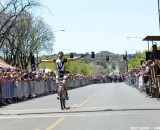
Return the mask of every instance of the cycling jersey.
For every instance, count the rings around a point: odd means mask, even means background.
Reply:
[[[56,75],[56,78],[60,78],[59,77],[66,79],[65,70],[65,64],[67,61],[67,59],[59,59],[55,60],[57,71],[58,69],[58,75]]]
[[[57,70],[60,72],[65,72],[65,64],[67,61],[67,59],[59,59],[55,60]]]

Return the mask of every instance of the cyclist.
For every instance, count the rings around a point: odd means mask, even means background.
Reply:
[[[55,62],[57,70],[58,71],[56,75],[56,92],[58,92],[58,78],[60,77],[64,79],[63,82],[64,89],[66,93],[66,100],[69,100],[68,91],[67,93],[68,87],[66,82],[67,78],[66,73],[65,63],[69,61],[75,61],[85,56],[86,55],[82,55],[78,57],[70,58],[65,59],[67,58],[63,58],[64,54],[61,50],[58,54],[58,59],[53,59],[55,60],[51,59],[53,60],[42,60],[42,62]]]

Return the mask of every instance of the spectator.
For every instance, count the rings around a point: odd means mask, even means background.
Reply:
[[[10,73],[11,72],[6,72],[6,75],[4,77],[4,81],[6,82],[12,79]]]
[[[154,61],[157,60],[155,59],[160,60],[160,50],[157,49],[157,45],[154,44],[152,47],[152,50],[150,58],[153,62]]]

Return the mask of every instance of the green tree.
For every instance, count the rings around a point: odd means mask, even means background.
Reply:
[[[128,67],[129,69],[134,68],[135,68],[141,65],[141,61],[145,61],[145,56],[146,58],[145,54],[147,50],[142,51],[144,52],[138,52],[136,53],[136,57],[130,60],[129,59]]]

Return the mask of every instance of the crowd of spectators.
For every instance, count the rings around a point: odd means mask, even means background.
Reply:
[[[113,83],[122,82],[124,81],[124,74],[118,73],[119,74],[112,73],[111,74],[107,74],[103,76],[102,77],[102,82],[105,83],[110,83],[115,82]]]
[[[147,97],[148,96],[153,97],[160,98],[160,64],[160,49],[159,51],[156,44],[153,44],[152,47],[152,51],[150,52],[146,52],[146,60],[144,61],[137,67],[130,69],[128,73],[125,74],[125,80],[127,84],[135,86],[141,93],[145,93]]]
[[[24,70],[18,68],[12,69],[8,67],[9,68],[0,68],[0,98],[2,95],[2,89],[1,89],[3,85],[7,82],[11,82],[15,83],[16,86],[18,82],[22,82],[39,81],[51,81],[56,80],[56,73],[52,71],[47,71],[46,73],[45,69],[43,70],[36,70],[36,68],[32,68],[31,70],[26,69]],[[81,74],[78,74],[68,73],[67,76],[68,81],[73,80],[79,80],[81,81],[86,80],[91,81],[91,82],[96,84],[97,83],[104,83],[119,82],[123,81],[123,75],[118,75],[118,76],[111,74],[113,75],[95,75],[89,76]],[[12,103],[12,100],[10,100],[9,103]],[[56,91],[52,92],[53,93]]]
[[[154,80],[150,79],[155,77],[151,74],[153,74],[155,70],[153,70],[155,66],[155,62],[151,60],[147,60],[149,61],[145,61],[142,63],[143,64],[135,68],[131,69],[130,70],[129,72],[125,74],[126,82],[127,83],[130,85],[134,85],[140,92],[144,92],[149,96],[151,96],[151,90],[152,92],[151,87],[153,83],[153,81]]]
[[[22,82],[38,81],[36,82],[41,81],[52,81],[54,80],[55,82],[56,77],[56,73],[52,71],[45,72],[45,70],[37,70],[34,68],[30,70],[22,70],[18,68],[13,69],[9,68],[0,68],[0,96],[2,96],[2,91],[1,89],[3,85],[7,82],[10,82],[11,81],[15,83],[15,86],[18,82]],[[88,76],[80,74],[75,74],[69,73],[67,76],[68,80],[94,80],[96,84],[97,83],[100,83],[101,80],[99,80],[103,77]],[[11,100],[10,102],[12,102]]]
[[[45,72],[45,70],[41,71],[35,71],[37,70],[33,68],[33,69],[29,71],[30,70],[26,70],[14,69],[7,68],[4,70],[3,71],[0,67],[0,81],[2,85],[4,81],[5,82],[6,82],[10,80],[15,81],[32,81],[49,80],[55,80],[56,76],[55,72],[51,71],[49,72]],[[74,74],[70,73],[67,76],[69,81],[70,80],[74,80],[79,79],[77,80],[88,79],[94,79],[94,78],[96,79],[103,78],[99,76],[95,77],[96,76],[88,76],[80,74]]]
[[[45,73],[45,71],[41,72],[36,71],[36,69],[32,69],[30,72],[27,70],[13,69],[7,68],[3,71],[4,70],[0,69],[0,76],[1,84],[3,84],[3,82],[6,82],[10,80],[15,81],[34,81],[32,80],[36,81],[43,80],[54,79],[55,77],[55,73],[51,72]]]

